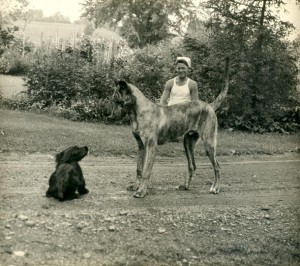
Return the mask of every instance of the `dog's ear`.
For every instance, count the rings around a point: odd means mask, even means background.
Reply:
[[[119,90],[121,94],[129,94],[130,90],[130,88],[126,81],[120,80],[118,83],[119,86]]]

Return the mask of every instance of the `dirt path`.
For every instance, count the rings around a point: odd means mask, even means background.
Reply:
[[[178,191],[175,187],[182,182],[186,171],[185,160],[158,158],[153,171],[152,183],[146,198],[137,200],[125,188],[135,172],[135,158],[116,158],[88,157],[81,163],[90,193],[84,197],[77,200],[62,203],[44,197],[49,176],[53,170],[54,162],[49,155],[0,155],[1,178],[0,183],[1,210],[0,239],[0,265],[177,265],[299,265],[300,261],[299,217],[300,157],[295,154],[279,156],[255,157],[221,157],[222,189],[219,195],[208,194],[212,176],[212,170],[206,158],[202,157],[197,158],[198,168],[190,191]]]

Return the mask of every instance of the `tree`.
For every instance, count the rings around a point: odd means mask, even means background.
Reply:
[[[121,35],[126,39],[131,47],[143,47],[148,44],[154,44],[172,35],[181,34],[182,32],[182,26],[191,18],[194,11],[193,0],[163,0],[165,1],[157,0],[102,0],[98,1],[92,0],[86,0],[83,4],[85,12],[84,15],[95,22],[96,27],[97,27],[109,22],[112,27],[118,27]]]
[[[87,22],[84,29],[84,34],[89,36],[93,36],[92,35],[95,29],[93,24],[91,22]]]
[[[296,58],[292,45],[286,38],[293,28],[292,23],[281,21],[275,12],[284,6],[285,1],[279,0],[255,0],[251,1],[241,0],[207,0],[204,6],[209,12],[209,19],[201,23],[206,27],[208,39],[203,41],[203,36],[188,34],[185,39],[185,44],[194,58],[200,62],[202,66],[197,74],[200,81],[208,88],[213,88],[217,85],[221,86],[222,78],[220,74],[220,58],[230,54],[231,60],[231,79],[230,94],[228,98],[228,111],[224,112],[227,121],[244,129],[256,131],[263,131],[263,127],[271,130],[276,120],[283,118],[280,114],[282,108],[289,108],[299,103],[296,96],[297,73]]]
[[[44,11],[40,10],[31,9],[30,11],[31,13],[32,21],[41,21],[44,16],[43,12]]]
[[[27,11],[29,3],[27,0],[0,0],[1,9],[0,10],[0,54],[3,54],[5,50],[9,49],[13,43],[15,39],[15,34],[19,29],[20,28],[12,24]]]
[[[0,7],[1,5],[0,14],[0,29],[4,29],[4,26],[9,26],[10,24],[18,19],[20,15],[24,13],[24,10],[27,10],[29,3],[27,0],[0,0]]]
[[[47,17],[43,17],[42,20],[42,21],[46,22],[55,23],[71,23],[69,18],[65,16],[64,16],[59,12],[57,12],[51,16]]]

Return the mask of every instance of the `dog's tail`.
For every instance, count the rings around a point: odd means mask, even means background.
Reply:
[[[229,59],[228,55],[225,59],[225,70],[224,74],[225,80],[225,84],[219,95],[217,97],[210,105],[214,110],[217,110],[220,106],[224,100],[226,98],[229,86]]]

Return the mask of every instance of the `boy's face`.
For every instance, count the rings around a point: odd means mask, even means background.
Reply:
[[[189,70],[188,66],[183,63],[177,63],[176,67],[176,71],[177,75],[181,78],[183,78],[187,76]]]

